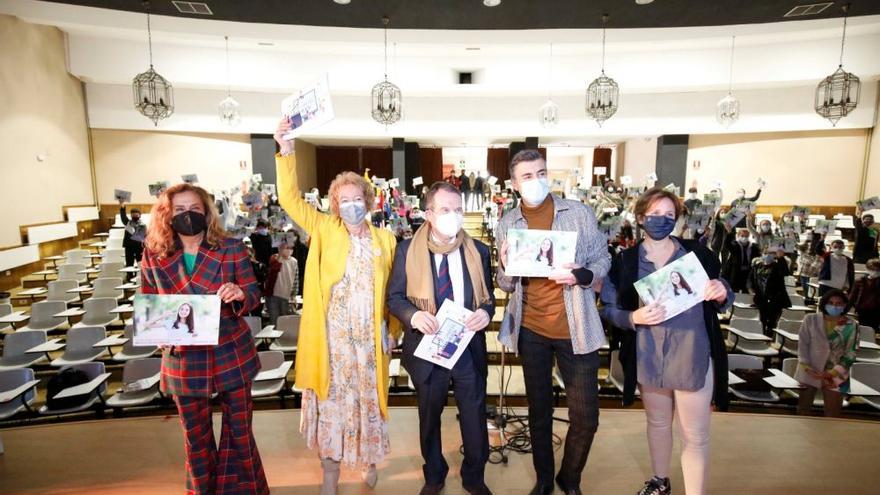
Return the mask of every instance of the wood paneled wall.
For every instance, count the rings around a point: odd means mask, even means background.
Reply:
[[[435,182],[443,180],[442,148],[436,147],[428,148],[422,146],[419,150],[420,172],[423,179],[423,184],[429,187]]]
[[[507,148],[488,148],[487,165],[488,173],[492,176],[498,177],[499,185],[503,188],[504,181],[510,179],[509,171],[510,155],[510,150]]]
[[[362,175],[368,167],[370,176],[376,176],[386,178],[391,178],[393,173],[392,156],[392,148],[349,147],[331,146],[316,146],[317,187],[322,195],[326,194],[330,184],[337,174],[346,171],[352,171]]]
[[[0,291],[8,291],[13,288],[21,285],[21,278],[37,271],[44,269],[44,266],[50,263],[43,261],[46,257],[63,254],[63,252],[71,249],[75,249],[79,247],[79,241],[92,238],[94,233],[105,231],[101,226],[100,220],[79,221],[77,227],[78,235],[74,237],[42,243],[39,246],[40,261],[17,267],[0,273]],[[20,246],[14,246],[3,249],[12,249]]]

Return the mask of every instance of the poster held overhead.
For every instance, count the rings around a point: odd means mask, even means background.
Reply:
[[[290,95],[283,100],[281,106],[282,114],[291,125],[291,130],[282,137],[286,140],[292,140],[304,132],[314,129],[334,119],[335,115],[329,89],[327,73],[320,78],[313,84],[303,89],[297,94]]]

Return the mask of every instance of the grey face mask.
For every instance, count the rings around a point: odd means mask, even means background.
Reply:
[[[353,226],[358,225],[363,222],[367,212],[364,202],[360,201],[350,202],[340,203],[339,208],[339,215],[345,223]]]

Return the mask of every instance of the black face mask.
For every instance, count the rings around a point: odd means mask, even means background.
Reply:
[[[173,230],[179,235],[188,236],[192,236],[197,235],[205,231],[207,227],[206,218],[205,214],[194,211],[186,211],[177,214],[172,217],[171,225]]]
[[[138,222],[140,219],[140,215],[132,215],[131,219],[133,220],[131,221]]]

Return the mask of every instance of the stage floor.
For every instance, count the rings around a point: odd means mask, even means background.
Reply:
[[[181,430],[176,417],[147,417],[0,429],[6,452],[0,459],[0,493],[5,494],[182,494],[184,483]],[[880,445],[880,422],[721,413],[713,415],[710,494],[778,495],[786,493],[877,494],[877,456]],[[644,429],[644,413],[639,410],[602,410],[599,431],[583,477],[583,493],[618,495],[635,493],[651,472]],[[273,495],[317,494],[321,471],[315,454],[307,449],[298,431],[299,411],[293,410],[255,412],[255,433]],[[392,452],[380,469],[380,481],[374,492],[362,486],[358,472],[343,470],[340,494],[417,494],[422,484],[419,450],[417,412],[412,408],[392,408],[391,431]],[[535,481],[530,455],[510,454],[508,465],[487,465],[487,485],[497,494],[526,495]],[[462,458],[458,451],[460,441],[454,407],[444,413],[444,448],[450,468],[445,495],[464,494],[457,472]],[[675,493],[683,494],[678,458],[674,459],[672,481]],[[567,425],[557,421],[555,431],[563,436]],[[556,417],[565,417],[565,410],[559,410]]]

